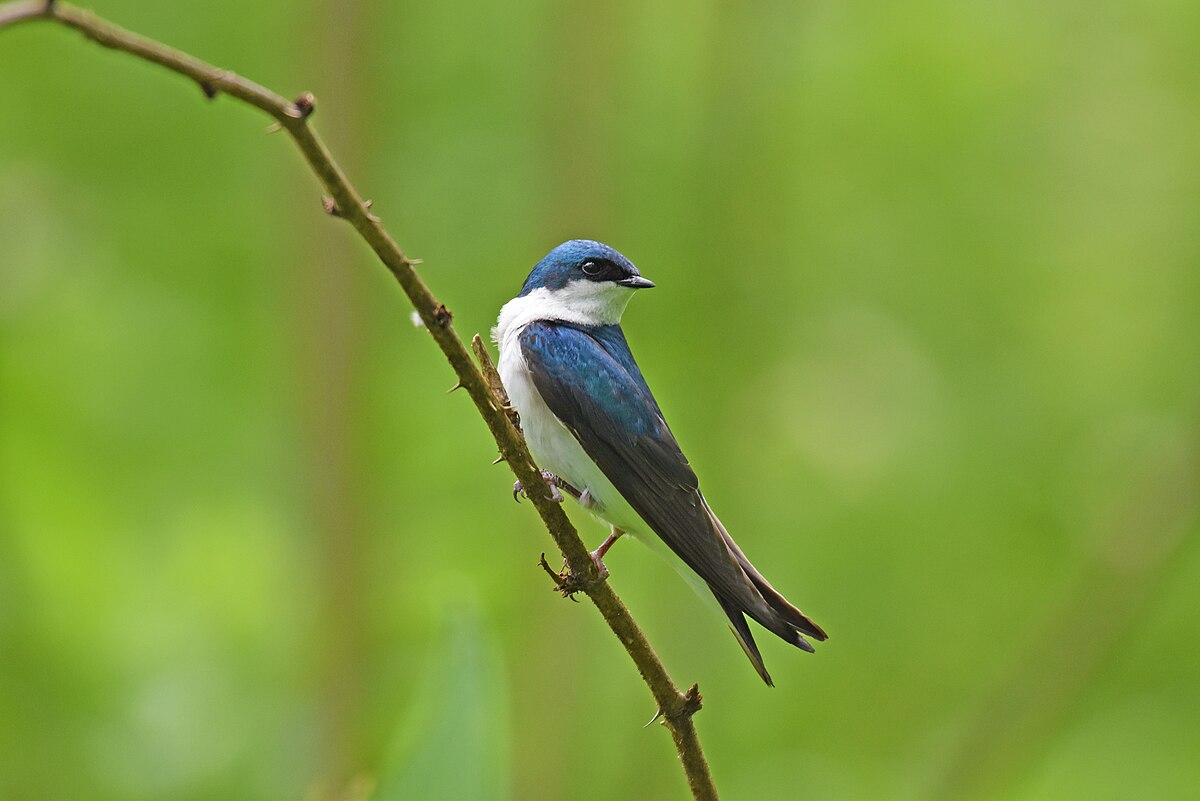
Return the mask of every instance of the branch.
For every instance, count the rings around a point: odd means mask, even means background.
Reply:
[[[308,92],[291,101],[251,81],[142,36],[120,28],[74,6],[52,0],[21,0],[0,4],[0,28],[30,20],[47,20],[73,28],[104,47],[132,54],[193,79],[209,99],[222,93],[254,106],[273,118],[292,138],[326,192],[325,211],[346,220],[368,244],[402,288],[470,396],[496,442],[501,456],[525,487],[541,487],[544,483],[519,431],[451,324],[452,313],[434,297],[413,268],[417,262],[408,258],[348,180],[308,121],[315,108],[315,98]],[[574,585],[591,600],[632,659],[658,705],[660,716],[671,733],[693,797],[714,800],[717,796],[692,718],[702,701],[695,685],[681,693],[619,597],[601,578],[587,550],[561,506],[537,491],[527,494],[567,562]]]

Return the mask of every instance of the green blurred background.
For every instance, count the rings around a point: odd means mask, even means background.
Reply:
[[[699,682],[706,701],[697,721],[718,785],[728,799],[1194,799],[1200,787],[1200,549],[1196,548],[1200,415],[1200,4],[1180,0],[1104,3],[399,3],[97,0],[97,13],[292,95],[311,89],[319,99],[314,122],[467,335],[487,331],[532,264],[562,239],[589,236],[617,246],[661,287],[634,300],[625,320],[630,341],[714,507],[763,572],[832,634],[814,657],[759,636],[777,688],[764,688],[726,629],[667,567],[634,542],[611,553],[612,580],[680,683]],[[7,799],[651,799],[687,794],[668,736],[646,723],[654,706],[624,653],[592,609],[558,600],[534,562],[551,543],[529,505],[515,506],[489,435],[427,334],[411,325],[406,299],[348,227],[321,214],[319,189],[288,141],[257,112],[50,24],[0,31],[0,797]],[[605,532],[572,508],[589,543]]]

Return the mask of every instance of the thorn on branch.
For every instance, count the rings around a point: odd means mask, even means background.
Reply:
[[[276,121],[267,126],[265,132],[269,134],[277,132],[282,130],[282,125]]]
[[[203,79],[196,79],[199,85],[206,98],[213,99],[221,92],[221,83],[229,81],[236,76],[230,70],[217,69],[213,68],[209,73],[208,77]]]
[[[698,684],[693,684],[685,693],[683,697],[683,703],[677,716],[690,718],[696,714],[702,707],[702,696],[698,689]]]
[[[702,697],[698,690],[698,685],[694,684],[681,696],[679,708],[674,712],[668,715],[659,707],[654,716],[643,728],[648,727],[657,721],[664,718],[674,724],[686,721],[695,715],[702,707]]]
[[[446,394],[450,394],[459,389],[463,388],[464,385],[459,381],[453,386],[447,390]]]
[[[314,112],[316,100],[314,95],[310,92],[305,92],[296,98],[293,102],[293,107],[296,113],[296,117],[300,119],[306,119]]]
[[[507,461],[504,455],[502,454],[490,463],[493,465],[497,465],[503,462]]]
[[[332,197],[326,196],[322,196],[322,205],[325,213],[335,217],[344,218],[345,216]],[[362,205],[366,216],[371,222],[380,223],[380,218],[369,211],[373,201],[367,200]],[[282,127],[277,122],[267,129],[267,133],[272,133],[278,130]]]
[[[548,565],[544,552],[540,556],[539,564],[555,583],[555,590],[559,592],[562,597],[577,602],[576,594],[581,592],[586,594],[596,585],[602,582],[596,582],[584,575],[575,574],[566,564],[560,572],[556,572]]]
[[[556,572],[549,566],[544,551],[540,557],[539,564],[555,583],[555,588],[563,597],[578,603],[578,599],[573,596],[584,589],[571,573],[564,568],[564,572]]]

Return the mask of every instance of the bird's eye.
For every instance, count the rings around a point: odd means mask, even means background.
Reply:
[[[583,262],[581,268],[584,274],[591,277],[599,276],[603,269],[603,265],[595,260],[588,260]]]

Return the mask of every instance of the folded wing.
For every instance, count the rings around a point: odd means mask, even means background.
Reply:
[[[518,339],[535,386],[551,411],[558,417],[639,516],[692,570],[705,580],[729,617],[736,636],[765,681],[771,682],[744,618],[745,613],[788,642],[811,651],[800,631],[825,640],[819,627],[782,598],[751,565],[710,510],[699,491],[698,482],[633,359],[621,331],[616,326],[580,327],[562,323],[535,322],[525,327]]]

